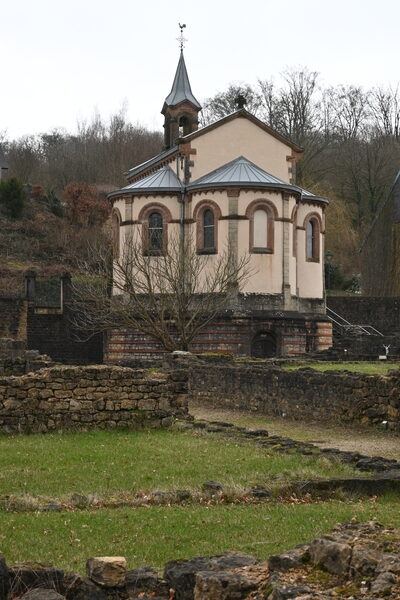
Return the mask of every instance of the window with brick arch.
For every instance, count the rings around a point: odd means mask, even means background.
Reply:
[[[249,251],[252,253],[268,253],[270,254],[274,252],[274,229],[277,212],[273,205],[268,201],[256,200],[247,207],[246,216],[249,220]]]
[[[203,249],[211,251],[215,250],[215,217],[213,211],[210,209],[206,209],[203,213]]]
[[[152,253],[160,254],[163,249],[163,235],[164,229],[163,218],[160,212],[153,211],[148,218],[148,251]]]
[[[262,208],[255,210],[253,215],[254,223],[253,244],[255,248],[266,249],[268,248],[268,216],[267,211]]]
[[[319,244],[320,228],[318,220],[314,218],[310,218],[306,225],[306,259],[309,261],[319,261]]]

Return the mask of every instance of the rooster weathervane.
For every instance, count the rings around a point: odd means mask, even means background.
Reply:
[[[186,24],[182,24],[178,23],[180,30],[180,35],[177,39],[177,40],[180,44],[180,49],[182,53],[184,46],[184,45],[187,40],[183,35],[183,29],[186,28]]]

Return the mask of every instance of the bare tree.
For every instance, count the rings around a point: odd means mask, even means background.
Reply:
[[[248,111],[257,116],[262,104],[262,97],[253,87],[248,84],[235,84],[231,83],[225,92],[220,92],[211,98],[205,99],[201,117],[201,125],[205,126],[237,110],[237,100],[239,96],[243,96],[246,101],[245,107]]]
[[[351,85],[347,86],[341,85],[334,88],[329,88],[326,92],[331,113],[333,130],[338,139],[343,140],[353,139],[362,137],[368,129],[370,112],[369,99],[369,92],[364,90],[360,87]]]
[[[228,252],[222,252],[217,257],[198,254],[191,236],[181,239],[170,237],[167,250],[157,255],[150,255],[144,251],[147,242],[139,234],[125,240],[120,255],[112,260],[109,248],[93,248],[89,259],[79,265],[79,271],[85,275],[73,281],[74,309],[77,317],[75,325],[81,330],[95,332],[125,327],[136,329],[159,341],[166,350],[186,350],[197,333],[215,318],[229,304],[229,300],[236,294],[249,275],[249,256],[243,256],[235,261]]]
[[[400,141],[400,94],[399,85],[394,89],[390,87],[386,88],[380,87],[373,89],[370,95],[370,106],[374,125],[382,136],[390,136],[394,137],[396,141]]]

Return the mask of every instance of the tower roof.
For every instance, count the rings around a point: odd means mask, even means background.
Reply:
[[[165,105],[170,106],[175,106],[184,101],[188,101],[201,111],[201,106],[192,93],[188,75],[182,49],[180,55],[178,64],[170,94],[165,98]]]

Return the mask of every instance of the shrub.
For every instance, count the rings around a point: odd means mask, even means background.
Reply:
[[[25,198],[26,198],[24,189],[21,183],[15,178],[11,178],[0,182],[0,205],[6,215],[14,219],[20,218],[23,214],[25,203]]]

